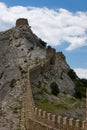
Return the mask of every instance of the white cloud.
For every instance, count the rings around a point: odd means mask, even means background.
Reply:
[[[13,26],[15,26],[15,22],[17,18],[23,17],[28,19],[29,21],[30,27],[31,25],[32,29],[34,32],[35,33],[49,44],[54,46],[62,44],[64,42],[70,43],[69,44],[69,46],[65,49],[69,51],[80,47],[85,46],[87,45],[87,12],[77,12],[73,13],[65,9],[62,9],[62,8],[54,10],[54,9],[43,8],[29,7],[18,6],[8,7],[3,3],[0,2],[0,31],[7,29]]]
[[[87,80],[87,69],[79,68],[75,68],[74,70],[79,77],[82,78],[86,78]]]

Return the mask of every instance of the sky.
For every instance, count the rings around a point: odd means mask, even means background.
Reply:
[[[87,0],[0,0],[0,32],[8,29],[16,25],[15,24],[16,19],[21,18],[27,18],[31,27],[31,28],[36,35],[53,47],[56,48],[56,51],[62,51],[66,57],[67,62],[70,66],[77,74],[80,78],[87,78]]]

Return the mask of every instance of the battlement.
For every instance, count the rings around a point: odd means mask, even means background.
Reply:
[[[28,20],[24,18],[20,18],[18,19],[17,19],[16,23],[16,27],[27,25],[29,25],[28,22]]]
[[[55,56],[55,52],[57,51],[53,48],[47,48],[46,51],[46,56],[49,57]]]
[[[36,106],[34,109],[34,113],[36,117],[36,120],[40,121],[47,125],[49,125],[53,128],[61,130],[59,129],[63,130],[67,130],[65,129],[70,130],[86,130],[86,121],[75,120],[72,118],[65,117],[54,115],[51,113],[46,113],[48,112],[41,110],[43,109],[38,109]]]
[[[66,58],[62,52],[56,52],[56,56],[62,60],[64,60],[65,62]]]
[[[31,84],[32,80],[34,82],[39,77],[42,71],[44,73],[48,71],[51,64],[50,63],[50,59],[52,58],[56,58],[54,57],[55,55],[55,50],[53,49],[50,50],[47,50],[48,59],[46,61],[43,65],[43,66],[40,64],[35,66],[29,70],[28,76],[29,80],[28,78],[28,84],[26,85],[27,89],[26,90],[26,97],[25,101],[26,101],[25,105],[26,107],[25,111],[26,115],[25,114],[26,120],[26,125],[27,129],[25,130],[49,130],[47,129],[52,130],[87,130],[87,122],[86,120],[82,121],[80,120],[76,120],[72,118],[64,117],[52,114],[53,113],[48,113],[48,112],[38,108],[35,104],[33,96],[31,86],[32,88]],[[59,52],[58,54],[57,52],[57,56],[59,56],[64,60],[65,60],[65,56],[61,53],[63,52]],[[28,113],[29,111],[29,115]]]
[[[86,120],[82,121],[80,120],[76,120],[72,118],[64,117],[52,114],[53,113],[48,113],[48,112],[38,108],[39,107],[36,107],[33,97],[31,88],[32,74],[33,72],[35,75],[35,77],[33,78],[37,79],[42,70],[40,65],[37,65],[37,66],[31,69],[30,68],[29,79],[29,85],[28,89],[29,88],[31,92],[30,94],[28,93],[27,93],[28,95],[26,96],[29,97],[29,101],[27,97],[27,101],[28,104],[31,96],[32,106],[33,106],[32,110],[33,109],[32,117],[34,118],[27,117],[28,119],[28,123],[27,121],[28,126],[27,128],[31,130],[35,129],[36,130],[49,130],[47,129],[52,130],[87,130],[86,127],[87,129],[87,124]],[[39,70],[39,73],[38,73],[37,77],[36,77],[35,71],[37,70],[35,69]],[[28,114],[26,111],[26,116],[28,116]],[[49,61],[47,61],[46,63],[47,65]],[[46,69],[44,72],[47,71]],[[29,109],[31,108],[26,108]]]
[[[55,58],[56,50],[53,48],[47,48],[46,51],[46,56],[49,60],[50,58],[50,63],[53,64],[55,64]]]

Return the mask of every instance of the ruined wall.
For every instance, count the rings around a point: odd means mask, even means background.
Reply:
[[[40,65],[35,65],[34,67],[29,70],[30,78],[31,82],[34,82],[36,79],[37,81],[37,79],[40,75],[41,74],[47,72],[50,68],[50,59],[48,59],[43,65],[39,64]]]
[[[27,130],[87,130],[87,122],[86,120],[82,121],[78,120],[74,120],[73,118],[64,117],[51,114],[53,113],[49,113],[45,111],[43,111],[43,110],[36,107],[34,101],[32,93],[31,84],[31,82],[37,79],[41,72],[45,73],[47,71],[50,69],[50,57],[43,66],[39,65],[35,66],[29,70],[29,85],[27,85],[28,89],[27,90],[26,101],[25,105],[26,103],[26,117],[27,121],[26,126]],[[29,110],[30,114],[27,114]],[[33,108],[32,106],[33,104]],[[33,116],[30,116],[31,115]]]
[[[41,73],[43,73],[47,72],[50,68],[50,59],[49,59],[45,62],[47,63],[44,63],[41,67]]]
[[[41,73],[41,65],[36,65],[36,66],[31,69],[30,69],[29,73],[31,82],[34,82],[36,79],[37,81],[37,79]]]
[[[56,56],[62,60],[66,61],[66,58],[62,52],[56,52]]]
[[[51,48],[52,49],[47,49],[46,51],[46,55],[47,59],[44,64],[40,65],[42,64],[36,65],[32,68],[29,70],[29,71],[31,82],[35,82],[33,81],[37,80],[37,78],[41,75],[39,74],[47,72],[50,68],[50,66],[55,64],[55,49]]]
[[[38,130],[87,130],[87,125],[86,121],[75,120],[72,118],[64,117],[51,114],[53,113],[49,113],[45,111],[43,111],[43,110],[36,107],[34,101],[34,99],[32,99],[33,105],[33,110],[34,108],[33,115],[33,120],[32,118],[30,119],[29,117],[28,124],[29,130],[35,130],[33,129]],[[39,64],[38,66],[30,70],[32,72],[34,72],[36,68],[37,70],[39,69],[38,77],[41,70],[41,66]],[[31,79],[31,76],[33,74],[29,75],[30,77],[29,79]],[[31,80],[30,81],[31,83]],[[30,87],[31,89],[31,86]]]
[[[49,48],[47,49],[46,50],[46,56],[49,60],[50,58],[50,62],[53,66],[55,63],[55,58],[56,50],[53,48]]]
[[[20,19],[17,19],[16,23],[16,27],[20,26],[29,25],[28,22],[28,20],[23,18],[18,18]]]

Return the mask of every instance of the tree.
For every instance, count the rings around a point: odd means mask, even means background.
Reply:
[[[60,92],[58,87],[57,83],[53,82],[50,84],[51,92],[52,94],[56,96],[58,96],[56,95]]]
[[[51,49],[52,48],[49,44],[47,47],[47,49]]]

